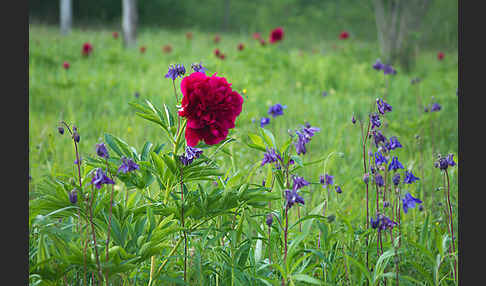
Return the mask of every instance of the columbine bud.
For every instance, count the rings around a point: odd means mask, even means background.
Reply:
[[[58,127],[58,131],[62,136],[64,133],[64,128],[61,126]]]
[[[369,174],[367,173],[365,173],[363,177],[363,180],[365,184],[368,184],[369,180]]]
[[[80,139],[80,137],[78,133],[76,131],[73,135],[73,139],[74,139],[76,143],[79,143]]]
[[[72,204],[75,204],[77,201],[77,192],[75,189],[73,190],[69,193],[69,199]]]
[[[342,193],[341,187],[339,186],[335,186],[335,189],[338,194]]]
[[[388,201],[384,201],[383,203],[383,207],[385,208],[389,207],[390,203]]]
[[[270,212],[267,216],[266,221],[266,223],[270,228],[273,222],[273,216]]]
[[[423,205],[421,203],[418,208],[420,212],[421,210],[421,213],[424,209]]]
[[[354,115],[353,115],[352,119],[352,123],[355,124],[356,123],[356,119]]]

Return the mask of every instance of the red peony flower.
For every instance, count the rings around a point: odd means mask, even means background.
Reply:
[[[163,46],[163,52],[166,53],[170,53],[172,50],[172,46],[170,44],[166,44],[168,45]]]
[[[282,40],[284,34],[283,29],[284,28],[278,27],[271,31],[269,42],[272,43],[272,44]]]
[[[256,32],[253,34],[253,38],[257,40],[259,40],[261,37],[260,33]]]
[[[219,56],[220,59],[223,60],[225,59],[225,54],[221,53]]]
[[[218,57],[219,57],[221,53],[219,49],[217,47],[214,51],[214,54]]]
[[[244,45],[245,44],[242,43],[238,44],[237,48],[240,52],[241,51],[244,49]]]
[[[341,39],[347,39],[349,37],[349,33],[347,31],[343,31],[343,33],[342,31],[339,37]]]
[[[145,53],[146,49],[146,47],[145,46],[141,46],[140,48],[140,52],[143,53]]]
[[[189,40],[190,40],[194,37],[193,36],[192,32],[187,32],[186,34],[186,38]]]
[[[443,59],[445,55],[444,54],[443,52],[439,52],[438,55],[438,59],[441,60]]]
[[[231,84],[223,77],[218,77],[214,75],[210,77],[203,73],[199,72],[195,72],[185,77],[181,80],[181,89],[183,96],[181,104],[181,108],[178,112],[179,116],[187,118],[187,124],[185,134],[187,145],[192,147],[197,145],[200,139],[209,145],[217,144],[226,138],[228,134],[228,130],[235,127],[235,120],[242,110],[243,99],[241,95],[231,89]]]
[[[113,36],[116,40],[118,37],[118,31],[117,33],[116,31],[112,33]]]
[[[84,42],[82,49],[82,53],[84,56],[88,56],[92,51],[93,49],[92,45],[88,42],[86,42],[85,44]]]
[[[213,40],[214,40],[215,43],[219,43],[221,38],[220,37],[219,35],[215,35]]]
[[[70,66],[69,62],[65,61],[63,64],[63,68],[67,70],[68,68],[69,70]]]

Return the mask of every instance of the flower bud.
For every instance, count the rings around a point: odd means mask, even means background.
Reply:
[[[270,228],[273,222],[273,216],[270,212],[267,216],[266,221],[266,223]]]
[[[73,190],[69,193],[69,199],[72,204],[75,204],[77,201],[77,192],[75,189]]]
[[[363,180],[365,184],[368,184],[369,180],[369,174],[367,173],[365,173],[363,177]]]
[[[64,128],[61,126],[58,127],[58,131],[62,136],[64,133]]]
[[[79,143],[80,139],[80,137],[78,133],[76,131],[73,135],[73,138],[76,143]]]

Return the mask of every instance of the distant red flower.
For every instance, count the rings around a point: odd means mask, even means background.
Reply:
[[[349,33],[347,31],[343,31],[343,33],[342,31],[339,37],[341,39],[347,39],[349,37]]]
[[[225,59],[225,54],[221,53],[219,56],[220,59],[223,60]]]
[[[264,39],[260,39],[260,43],[263,47],[264,45],[265,47],[266,43]]]
[[[444,54],[443,52],[439,52],[438,55],[438,59],[441,60],[443,59],[445,55]]]
[[[82,53],[84,56],[88,56],[92,51],[93,50],[93,46],[88,42],[86,42],[85,44],[84,42],[82,49]]]
[[[215,35],[213,40],[215,43],[219,43],[221,38],[220,37],[219,35]]]
[[[63,68],[67,70],[68,68],[69,70],[70,66],[69,62],[65,61],[64,60],[63,67]]]
[[[166,53],[170,53],[172,50],[172,46],[169,44],[165,45],[163,47],[163,52]]]
[[[117,39],[119,35],[118,32],[117,33],[116,31],[112,33],[113,37],[116,39]]]
[[[145,46],[141,46],[140,48],[140,52],[143,53],[145,53],[146,49],[146,47]]]
[[[192,32],[187,32],[186,34],[186,38],[189,40],[190,40],[194,37],[193,36]]]
[[[278,27],[271,31],[270,36],[269,42],[272,43],[272,44],[282,40],[284,35],[284,32],[282,27]]]
[[[253,38],[257,40],[261,39],[261,37],[260,33],[256,32],[253,34]]]
[[[217,47],[214,51],[214,54],[218,57],[219,57],[221,53],[219,49]]]
[[[243,43],[239,43],[237,47],[238,50],[241,51],[244,49],[244,44]]]
[[[243,99],[240,94],[232,90],[231,85],[224,77],[218,77],[215,75],[209,77],[200,72],[195,72],[185,77],[181,80],[181,89],[183,96],[180,108],[178,112],[179,116],[187,118],[187,125],[185,133],[185,138],[188,146],[196,146],[200,140],[209,145],[217,144],[226,138],[228,134],[228,130],[235,127],[235,120],[242,110]]]

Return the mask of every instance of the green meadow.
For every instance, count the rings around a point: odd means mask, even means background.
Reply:
[[[268,166],[260,167],[264,152],[251,147],[251,134],[260,134],[260,117],[270,117],[270,123],[263,128],[273,134],[280,147],[306,122],[320,129],[306,146],[308,153],[301,155],[303,167],[296,173],[312,183],[301,190],[306,204],[299,206],[299,215],[293,208],[288,217],[292,225],[327,201],[326,220],[312,217],[301,222],[308,233],[302,238],[296,226],[289,235],[289,243],[300,237],[299,252],[292,257],[289,285],[365,285],[368,280],[374,285],[395,284],[395,267],[393,245],[388,237],[383,243],[384,254],[389,254],[381,276],[372,271],[377,270],[376,232],[370,231],[368,251],[372,277],[368,278],[363,266],[365,262],[366,209],[361,122],[366,129],[368,114],[375,108],[376,98],[382,98],[393,107],[382,122],[382,131],[387,137],[396,136],[403,147],[392,151],[406,168],[421,180],[409,185],[403,185],[402,194],[409,192],[423,201],[423,211],[415,208],[402,215],[399,272],[401,285],[455,285],[452,278],[452,260],[448,255],[448,225],[445,176],[434,164],[438,154],[452,154],[458,163],[458,50],[445,50],[444,60],[438,60],[438,49],[416,49],[414,67],[408,74],[396,65],[397,75],[387,75],[371,67],[380,56],[378,43],[361,40],[352,34],[345,40],[334,38],[312,41],[286,34],[280,43],[268,44],[269,31],[260,31],[267,43],[264,47],[248,33],[219,33],[222,41],[214,43],[215,34],[193,30],[139,29],[136,48],[124,50],[121,36],[115,40],[110,29],[75,29],[68,36],[61,36],[57,27],[32,24],[29,28],[29,107],[29,199],[34,204],[47,195],[45,182],[55,178],[78,179],[74,145],[68,134],[60,135],[57,129],[61,120],[77,126],[80,135],[79,154],[84,161],[96,157],[96,143],[106,142],[105,133],[115,136],[140,151],[146,142],[167,143],[167,137],[161,128],[137,115],[137,111],[130,103],[146,104],[147,100],[160,109],[165,104],[175,111],[176,107],[172,80],[164,77],[171,64],[184,64],[188,76],[192,63],[201,63],[206,69],[206,74],[225,77],[244,100],[242,110],[228,136],[235,140],[226,144],[214,158],[223,174],[216,181],[234,178],[259,186],[269,178]],[[265,228],[266,208],[233,208],[230,214],[209,220],[206,227],[231,242],[224,248],[204,230],[190,235],[188,285],[280,285],[281,279],[277,266],[264,266],[263,260],[272,254],[272,263],[281,264],[281,232],[275,230],[276,240],[258,240],[258,227]],[[41,281],[39,285],[64,285],[62,281],[97,284],[77,277],[84,267],[55,257],[57,240],[45,234],[41,245],[34,229],[40,229],[37,217],[57,210],[52,204],[43,209],[38,203],[29,209],[30,265],[31,281]],[[158,269],[173,247],[167,247],[145,260],[112,276],[108,285],[148,285],[152,263]],[[115,204],[122,204],[128,196],[136,198],[136,207],[168,198],[155,181],[145,189],[130,188],[120,182],[115,185]],[[153,285],[182,285],[181,247],[154,279]],[[450,191],[456,234],[457,222],[458,166],[449,167]],[[319,175],[333,174],[335,184],[343,188],[340,195],[331,188],[330,198],[319,182]],[[285,105],[283,115],[273,118],[268,113],[269,107],[278,103]],[[51,266],[38,266],[42,246],[48,250]],[[62,211],[50,218],[73,222],[74,216]],[[93,52],[85,58],[80,52],[85,41],[93,45]],[[437,112],[424,112],[435,102],[443,107]],[[216,47],[227,56],[223,61],[213,54]],[[374,215],[374,198],[370,199],[370,216]],[[173,245],[177,240],[172,233],[166,237]],[[57,263],[62,270],[57,277],[53,266]],[[170,54],[163,51],[163,45],[172,45]],[[315,245],[321,232],[323,241],[319,248]],[[67,240],[76,241],[76,237],[66,233]],[[193,32],[192,40],[186,39],[186,32]],[[88,271],[97,272],[93,261]],[[242,52],[237,49],[238,43],[245,44]],[[180,95],[180,77],[175,84]],[[99,240],[104,242],[104,234],[100,229]],[[202,184],[203,188],[209,189],[212,182]],[[69,69],[62,68],[65,61],[70,63]],[[236,226],[223,223],[238,220]],[[280,192],[278,185],[272,185],[273,191]],[[417,84],[410,83],[415,78],[421,79]],[[145,53],[140,52],[141,45],[146,47]],[[41,267],[53,267],[43,272]]]

